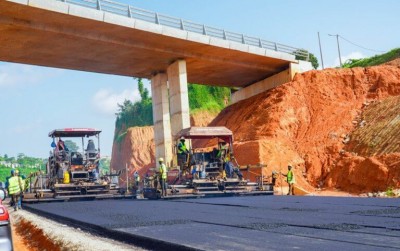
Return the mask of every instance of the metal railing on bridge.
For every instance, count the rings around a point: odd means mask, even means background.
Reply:
[[[309,54],[307,50],[269,41],[259,38],[248,36],[238,33],[227,31],[223,29],[216,28],[177,18],[142,9],[137,8],[129,5],[108,0],[55,0],[67,3],[107,12],[156,24],[205,35],[226,40],[240,43],[257,47],[295,55],[296,58],[309,61]]]

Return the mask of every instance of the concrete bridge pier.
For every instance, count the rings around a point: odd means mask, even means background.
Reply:
[[[158,73],[152,77],[151,81],[153,104],[154,137],[155,145],[156,159],[163,157],[168,166],[172,166],[173,156],[172,150],[174,143],[174,139],[179,131],[190,126],[189,104],[188,95],[187,79],[186,64],[186,60],[177,60],[167,68],[167,74],[163,73]]]
[[[168,92],[167,79],[167,75],[164,73],[158,73],[151,78],[151,84],[153,104],[153,112],[154,132],[155,154],[157,163],[160,157],[164,158],[167,165],[171,164],[172,160],[172,146],[171,129]]]
[[[188,96],[187,76],[186,65],[186,60],[177,60],[169,66],[167,70],[169,89],[170,104],[171,120],[171,126],[172,138],[174,139],[180,130],[190,127],[189,103]]]

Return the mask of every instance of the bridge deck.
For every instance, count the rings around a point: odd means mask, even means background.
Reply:
[[[40,0],[24,0],[7,0],[0,2],[0,56],[0,60],[5,61],[94,72],[146,78],[150,78],[154,73],[164,72],[169,64],[178,59],[185,59],[187,63],[188,82],[224,86],[233,86],[242,87],[258,81],[288,68],[289,64],[295,61],[293,55],[199,34],[117,15],[61,2]]]

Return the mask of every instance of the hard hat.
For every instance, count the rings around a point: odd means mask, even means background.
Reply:
[[[14,175],[15,171],[13,168],[11,171],[11,175]]]
[[[19,170],[15,170],[15,173],[18,174],[19,174]]]
[[[159,158],[159,162],[164,162],[164,160],[161,156],[161,158]]]
[[[180,141],[184,140],[183,141],[186,139],[183,137],[184,136],[180,137]]]
[[[292,168],[292,164],[291,166],[289,163],[288,168]]]

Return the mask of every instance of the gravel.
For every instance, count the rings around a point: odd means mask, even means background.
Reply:
[[[42,230],[48,237],[50,239],[58,243],[62,243],[61,250],[88,251],[100,251],[119,250],[123,251],[134,250],[140,251],[144,249],[106,238],[100,237],[84,231],[79,228],[75,228],[62,224],[53,221],[31,213],[24,210],[20,210],[16,212],[12,212],[11,216],[13,221],[17,224],[20,219],[23,219],[30,222],[38,228]]]

